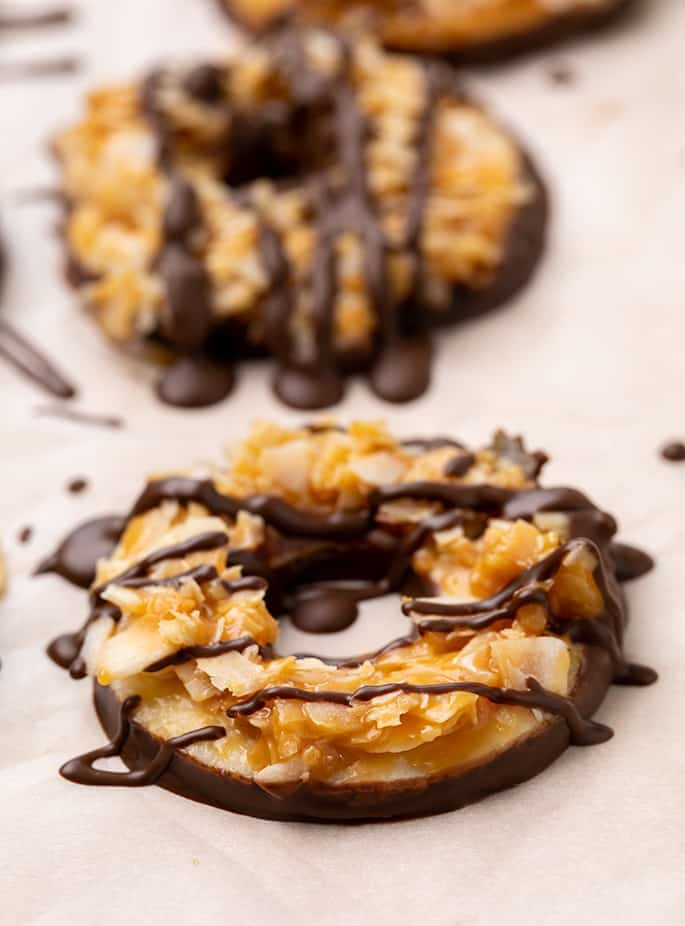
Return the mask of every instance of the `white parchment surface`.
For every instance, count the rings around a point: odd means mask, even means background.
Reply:
[[[234,40],[208,0],[90,0],[73,29],[0,39],[0,56],[8,61],[78,49],[87,61],[79,76],[0,84],[0,201],[12,265],[2,310],[17,326],[44,342],[81,387],[80,408],[124,415],[126,429],[109,432],[34,416],[45,397],[0,364],[0,532],[10,574],[9,594],[0,605],[0,920],[4,926],[80,924],[351,924],[445,926],[533,926],[681,924],[685,922],[685,702],[685,466],[661,462],[656,449],[669,437],[685,436],[685,0],[647,0],[642,20],[604,37],[470,78],[476,91],[526,138],[550,180],[555,210],[549,254],[533,286],[505,310],[441,335],[433,389],[422,401],[397,410],[380,404],[360,381],[351,388],[340,417],[385,416],[400,434],[450,433],[483,442],[498,424],[522,432],[553,455],[546,480],[580,486],[620,519],[622,538],[646,546],[658,559],[658,570],[628,587],[632,618],[627,643],[630,656],[658,667],[661,682],[646,690],[613,688],[598,716],[616,729],[614,740],[593,749],[571,749],[545,773],[526,784],[456,813],[414,822],[344,827],[263,822],[196,805],[155,788],[132,790],[79,788],[57,777],[61,762],[103,742],[86,682],[74,683],[44,657],[45,642],[82,621],[85,596],[54,577],[29,578],[34,563],[80,518],[125,509],[149,471],[217,457],[224,442],[240,436],[255,416],[301,420],[273,403],[266,368],[245,369],[233,399],[207,412],[185,413],[161,407],[148,387],[149,371],[111,350],[61,282],[53,205],[17,205],[12,192],[54,180],[43,141],[79,113],[80,95],[93,82],[126,76],[162,57],[229,51]],[[576,77],[567,87],[552,84],[548,69],[563,61]],[[76,474],[91,480],[88,492],[68,495],[64,484]],[[355,629],[354,647],[378,630],[368,618]],[[26,524],[35,528],[31,543],[19,545],[17,533]],[[333,653],[335,640],[309,640],[308,645]]]

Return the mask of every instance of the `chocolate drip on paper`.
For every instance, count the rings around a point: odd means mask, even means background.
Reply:
[[[61,576],[71,583],[83,588],[88,588],[94,580],[96,563],[100,559],[110,555],[124,530],[126,519],[119,515],[109,515],[86,521],[70,532],[61,542],[55,552],[43,560],[35,570],[35,575],[54,573]]]
[[[275,686],[263,689],[251,697],[234,705],[227,710],[227,717],[232,718],[245,717],[261,709],[274,699],[297,700],[310,703],[328,702],[350,707],[357,703],[364,703],[385,695],[395,693],[438,695],[460,692],[468,692],[496,703],[538,709],[563,717],[568,725],[572,745],[587,746],[605,742],[614,735],[610,728],[583,717],[572,699],[547,691],[533,678],[527,678],[527,690],[509,689],[467,681],[420,685],[399,682],[375,686],[364,686],[351,693],[332,691],[311,691],[289,686]]]
[[[673,441],[664,446],[661,451],[661,455],[664,460],[671,462],[680,462],[685,461],[685,443],[681,441]]]
[[[119,429],[123,427],[124,423],[122,418],[116,416],[102,415],[83,412],[67,406],[59,405],[53,406],[40,406],[35,409],[35,415],[64,419],[63,420],[79,424],[114,429]]]
[[[612,558],[615,566],[617,577],[620,582],[630,581],[646,574],[654,568],[655,564],[653,558],[646,552],[633,546],[622,543],[612,542],[610,549]]]
[[[17,11],[0,13],[0,30],[24,30],[44,28],[65,25],[73,21],[75,10],[69,6],[56,7],[39,12],[27,13]]]
[[[76,389],[59,371],[48,357],[31,344],[28,340],[5,321],[0,319],[0,355],[24,375],[35,385],[56,397],[64,399],[73,398],[76,394]]]
[[[36,78],[66,76],[75,74],[81,69],[81,60],[72,54],[59,57],[22,61],[16,61],[0,63],[0,81],[9,81]]]
[[[29,524],[20,529],[18,536],[18,540],[20,544],[24,545],[30,542],[33,536],[33,529]]]
[[[95,763],[98,759],[120,756],[129,735],[131,715],[140,703],[140,696],[131,696],[124,701],[121,708],[119,729],[112,741],[105,746],[82,755],[64,764],[60,769],[60,775],[68,781],[84,785],[139,787],[153,784],[162,776],[169,766],[176,751],[201,742],[214,741],[225,737],[226,731],[222,726],[215,725],[188,732],[160,743],[159,751],[144,768],[131,771],[117,772],[95,768]]]

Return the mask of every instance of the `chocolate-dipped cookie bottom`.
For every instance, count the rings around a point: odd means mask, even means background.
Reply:
[[[290,793],[269,793],[252,782],[205,766],[187,754],[175,751],[168,766],[156,782],[160,787],[191,800],[249,816],[282,821],[360,823],[378,820],[415,818],[456,810],[498,791],[517,785],[539,774],[565,751],[570,741],[569,727],[563,718],[553,716],[544,727],[510,745],[505,751],[438,776],[352,787],[332,787],[321,783],[303,784]],[[612,665],[608,655],[600,650],[587,650],[571,699],[584,717],[591,717],[601,704],[612,681]],[[134,772],[147,769],[159,752],[164,742],[133,720],[120,755],[127,767]],[[96,711],[105,733],[113,739],[119,730],[122,704],[112,688],[94,684],[94,702]]]
[[[443,36],[422,36],[419,30],[401,37],[379,29],[382,42],[388,50],[438,55],[457,65],[494,65],[504,63],[525,55],[586,37],[592,37],[620,24],[623,19],[634,15],[643,0],[607,0],[600,8],[570,9],[551,14],[549,20],[527,29],[514,31],[479,41],[458,43]],[[270,28],[271,24],[265,21],[260,25],[244,13],[240,4],[230,0],[216,0],[220,9],[234,25],[253,33]],[[292,5],[297,7],[297,0]]]
[[[80,629],[56,638],[47,653],[74,677],[96,679],[96,707],[112,742],[65,763],[61,775],[79,784],[134,787],[156,784],[225,809],[278,819],[363,820],[443,812],[533,776],[570,744],[582,746],[604,743],[613,732],[590,719],[610,683],[646,685],[657,680],[653,670],[628,662],[623,649],[626,603],[618,582],[642,575],[652,564],[648,556],[614,541],[617,522],[577,489],[541,486],[537,480],[547,456],[527,451],[521,440],[498,431],[489,446],[472,451],[450,438],[397,440],[378,422],[354,422],[347,430],[328,423],[287,429],[264,421],[255,425],[245,442],[233,448],[230,465],[209,478],[181,473],[149,482],[115,532],[113,556],[101,558],[91,587],[89,613]],[[305,633],[328,634],[346,629],[359,617],[361,602],[394,597],[409,630],[370,652],[348,656],[279,652],[279,623],[283,618]],[[79,578],[87,570],[74,567],[86,551],[79,539],[101,526],[95,521],[71,534],[41,569]],[[129,771],[97,769],[99,758],[122,756]]]

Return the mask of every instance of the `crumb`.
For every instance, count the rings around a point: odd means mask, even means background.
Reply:
[[[552,83],[559,86],[568,86],[576,83],[576,73],[573,69],[570,64],[563,62],[557,62],[548,68],[547,76]]]
[[[33,534],[33,528],[28,525],[21,528],[18,533],[18,539],[19,543],[23,545],[29,543],[32,538]]]
[[[660,452],[663,459],[670,462],[681,462],[685,461],[685,442],[677,440],[665,444],[662,448]]]

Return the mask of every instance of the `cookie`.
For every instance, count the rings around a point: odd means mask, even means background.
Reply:
[[[285,26],[240,52],[231,64],[157,70],[140,83],[101,89],[90,94],[85,117],[54,142],[64,175],[67,274],[105,333],[117,343],[167,364],[157,387],[162,400],[178,406],[199,406],[220,400],[232,390],[238,360],[263,356],[274,358],[274,391],[286,404],[303,409],[329,407],[343,398],[347,374],[365,372],[378,396],[397,403],[414,399],[428,388],[431,370],[431,327],[484,312],[508,300],[529,281],[544,247],[548,203],[538,172],[511,135],[461,92],[455,72],[446,65],[383,52],[368,37],[349,40],[323,30],[297,31]]]
[[[474,452],[453,440],[397,441],[382,424],[358,422],[347,428],[285,428],[263,422],[234,450],[229,464],[212,472],[183,472],[150,481],[124,521],[115,550],[100,562],[90,594],[91,612],[82,629],[52,642],[50,656],[77,676],[94,678],[96,710],[112,742],[64,764],[63,777],[82,784],[137,786],[155,783],[191,798],[242,813],[278,819],[359,820],[427,814],[453,809],[536,775],[571,744],[590,745],[610,738],[611,730],[590,720],[612,682],[647,685],[657,678],[651,670],[628,663],[622,653],[626,608],[618,581],[642,573],[650,562],[636,550],[615,544],[616,521],[576,489],[540,486],[538,476],[546,455],[527,452],[521,440],[499,433],[488,447]],[[407,633],[374,652],[342,658],[278,653],[278,620],[284,616],[311,633],[340,631],[356,619],[360,601],[393,595],[407,619]],[[92,767],[97,758],[120,754],[130,771],[106,771]]]
[[[221,7],[238,24],[254,32],[262,32],[288,16],[303,22],[337,26],[360,19],[376,31],[384,46],[394,50],[445,55],[459,64],[495,62],[607,26],[636,4],[636,0],[413,0],[387,3],[382,0],[218,0]]]

